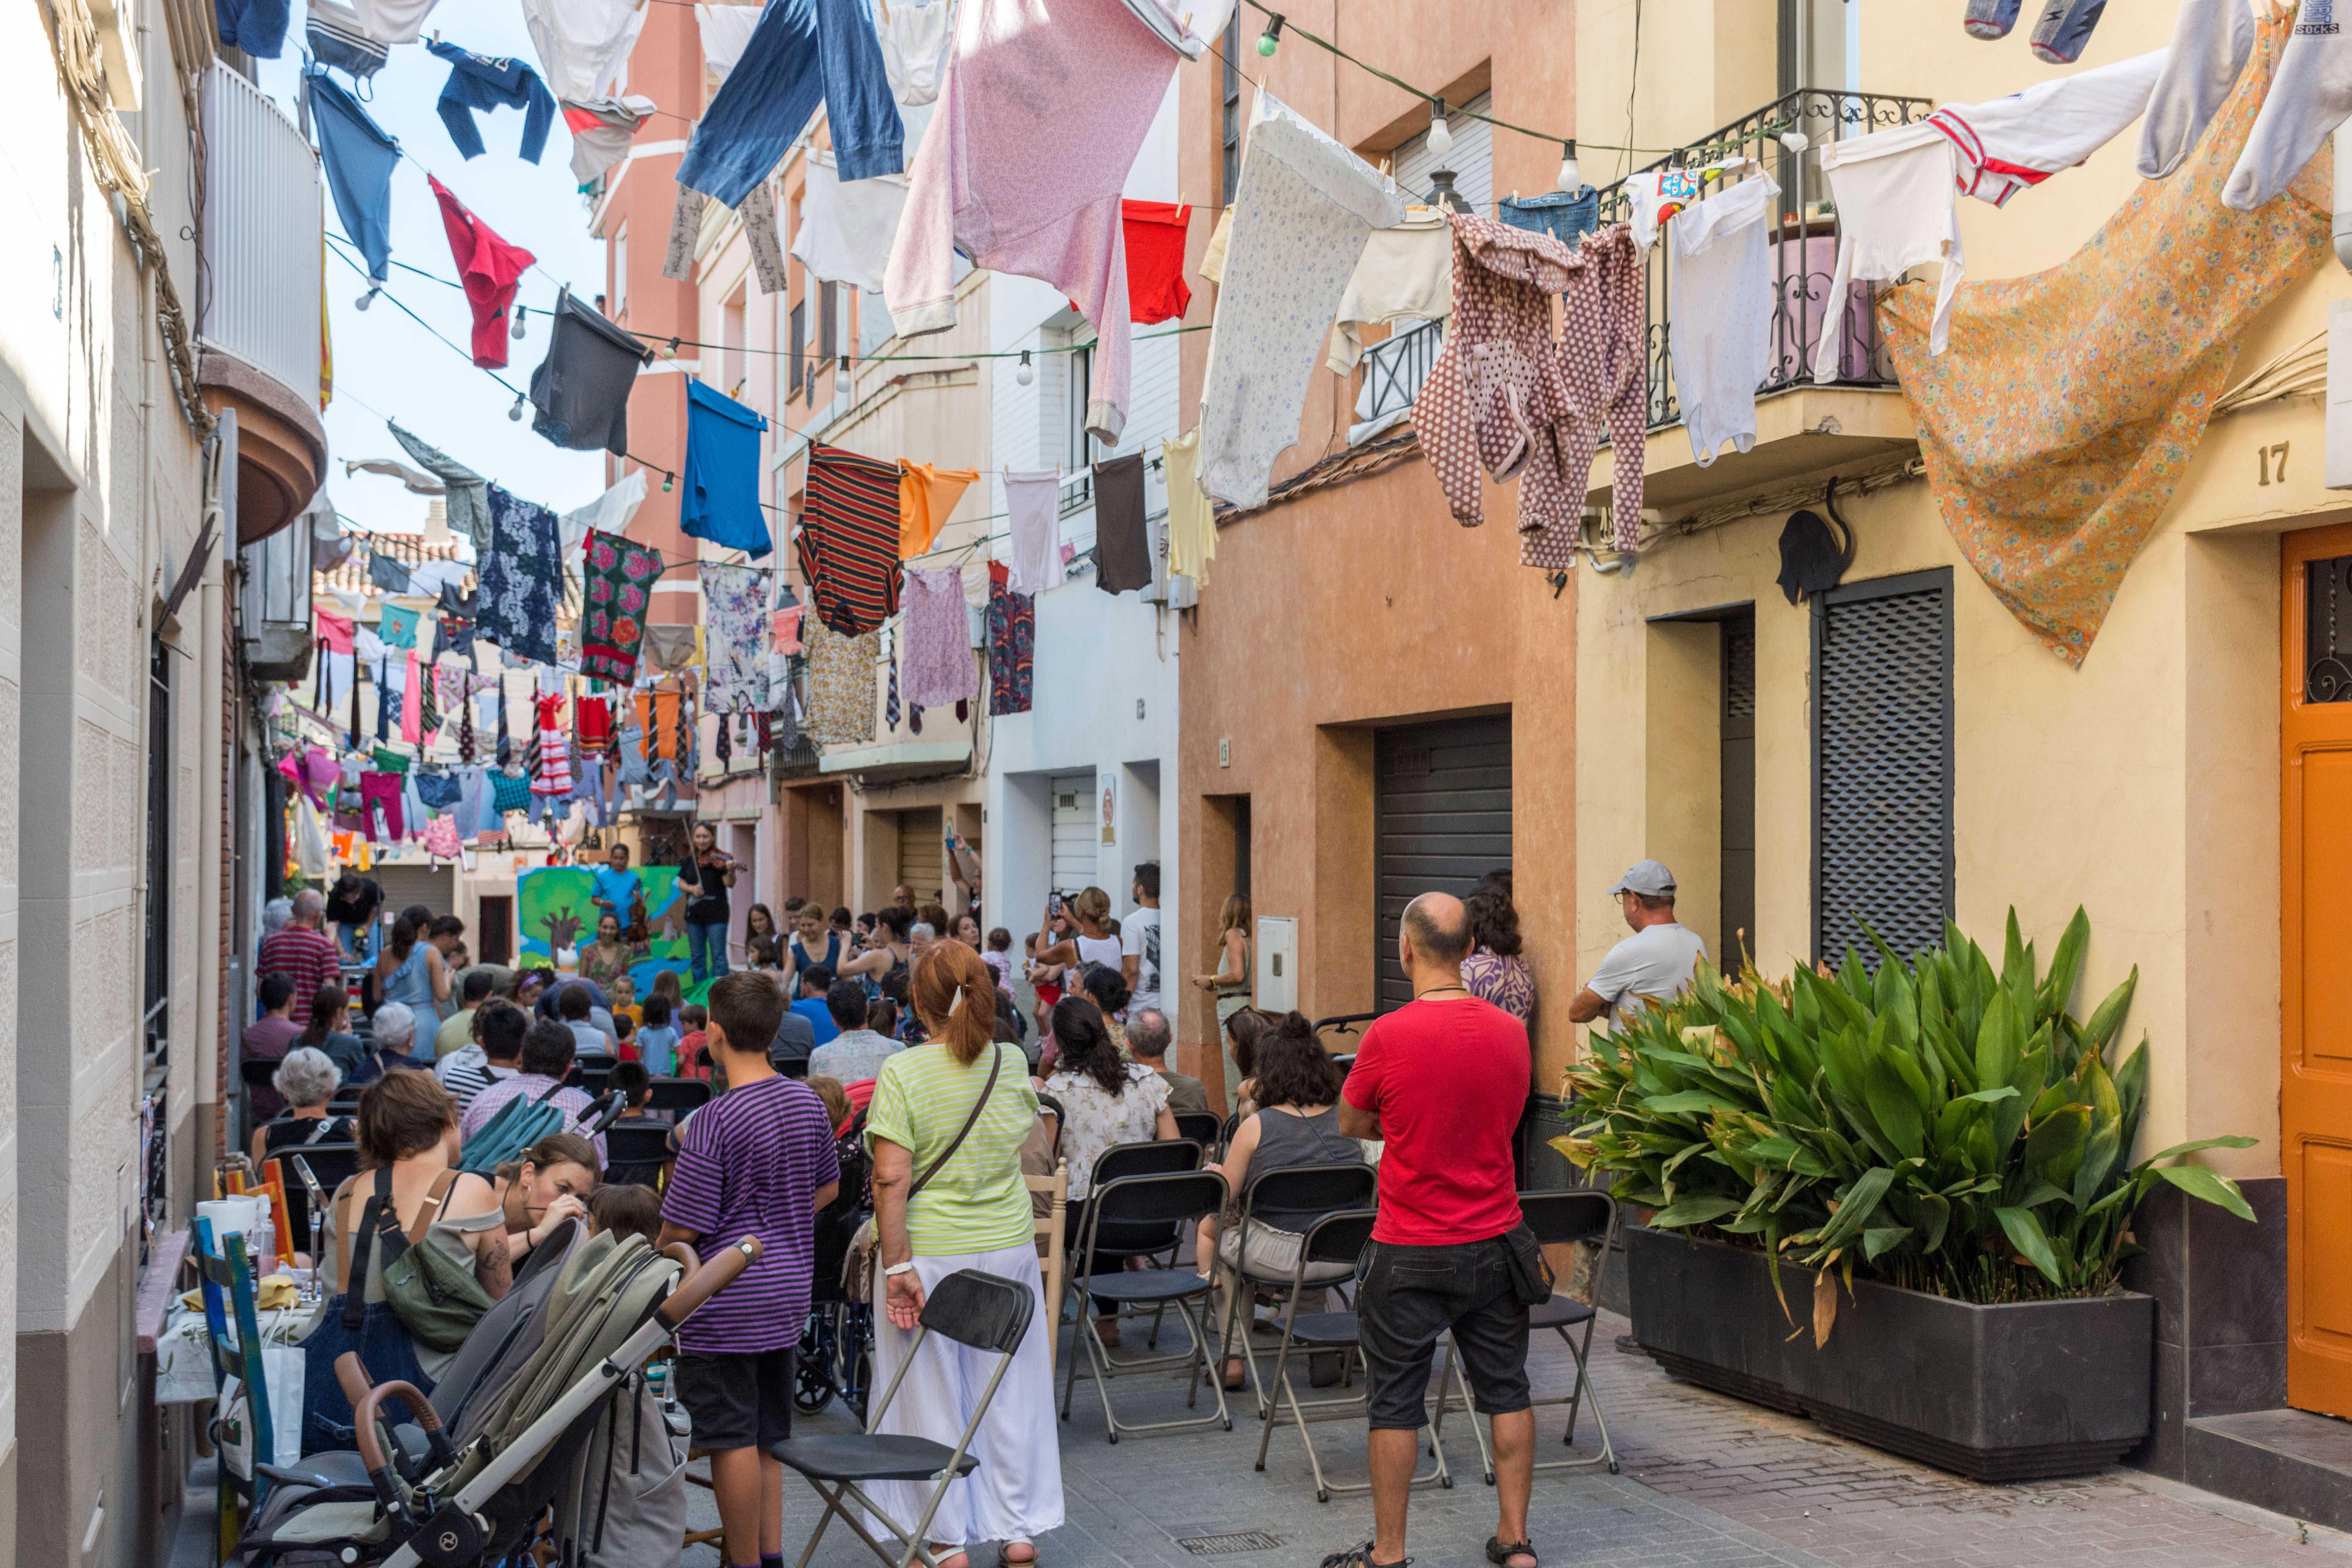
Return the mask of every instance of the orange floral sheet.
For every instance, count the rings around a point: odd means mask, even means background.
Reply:
[[[1961,285],[1946,354],[1930,357],[1926,345],[1937,285],[1915,281],[1881,292],[1878,316],[1918,429],[1927,473],[1947,525],[1977,572],[2018,618],[2057,654],[2079,668],[2108,612],[2124,574],[2147,540],[2194,452],[2230,374],[2242,332],[2259,312],[2330,255],[2331,154],[2324,149],[2280,197],[2252,214],[2225,209],[2219,198],[2279,64],[2293,11],[2263,20],[2248,66],[2192,155],[2168,180],[2145,182],[2083,249],[2058,267],[2023,279]]]

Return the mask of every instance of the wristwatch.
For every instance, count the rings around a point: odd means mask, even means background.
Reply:
[[[894,1277],[913,1272],[916,1266],[910,1259],[887,1268],[883,1270],[885,1277]]]

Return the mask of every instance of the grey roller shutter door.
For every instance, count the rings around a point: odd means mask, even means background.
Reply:
[[[1511,720],[1504,716],[1382,730],[1375,737],[1376,940],[1376,1011],[1385,1013],[1411,1000],[1411,988],[1396,959],[1397,938],[1402,911],[1414,897],[1434,889],[1465,897],[1485,872],[1511,866]]]
[[[1818,596],[1814,603],[1815,957],[1835,963],[1851,946],[1875,968],[1872,931],[1904,956],[1939,942],[1954,901],[1951,633],[1951,574],[1947,569],[1850,584]]]

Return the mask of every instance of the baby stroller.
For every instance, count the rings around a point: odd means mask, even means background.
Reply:
[[[860,1110],[836,1145],[842,1173],[837,1197],[815,1216],[814,1280],[811,1310],[796,1361],[795,1408],[807,1415],[822,1410],[836,1394],[863,1423],[870,1393],[873,1340],[871,1306],[846,1301],[841,1288],[843,1267],[855,1237],[871,1215],[871,1162],[864,1142],[865,1114]]]
[[[568,1565],[676,1563],[684,1528],[684,1441],[667,1403],[648,1389],[641,1366],[694,1310],[742,1272],[761,1250],[752,1237],[730,1245],[706,1264],[682,1245],[655,1252],[641,1237],[581,1237],[574,1226],[551,1266],[534,1268],[478,1324],[429,1399],[404,1381],[373,1384],[355,1353],[341,1356],[336,1368],[354,1407],[359,1453],[312,1455],[296,1468],[263,1469],[273,1487],[239,1546],[245,1568],[327,1568],[327,1564],[462,1568],[501,1560],[545,1535]],[[393,1430],[389,1405],[404,1406],[414,1423]]]

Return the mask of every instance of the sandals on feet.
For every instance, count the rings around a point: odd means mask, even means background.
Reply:
[[[1360,1545],[1328,1556],[1322,1562],[1319,1568],[1409,1568],[1414,1560],[1408,1556],[1392,1564],[1378,1563],[1372,1556],[1374,1542],[1367,1540]]]
[[[1024,1539],[1014,1538],[1000,1544],[998,1557],[999,1568],[1035,1568],[1042,1558],[1034,1543]],[[1016,1558],[1010,1554],[1014,1547],[1025,1549],[1028,1556]]]
[[[1524,1541],[1515,1544],[1503,1542],[1497,1538],[1490,1538],[1485,1548],[1486,1558],[1491,1564],[1507,1565],[1512,1558],[1524,1556],[1533,1563],[1540,1563],[1537,1553],[1531,1543]]]

